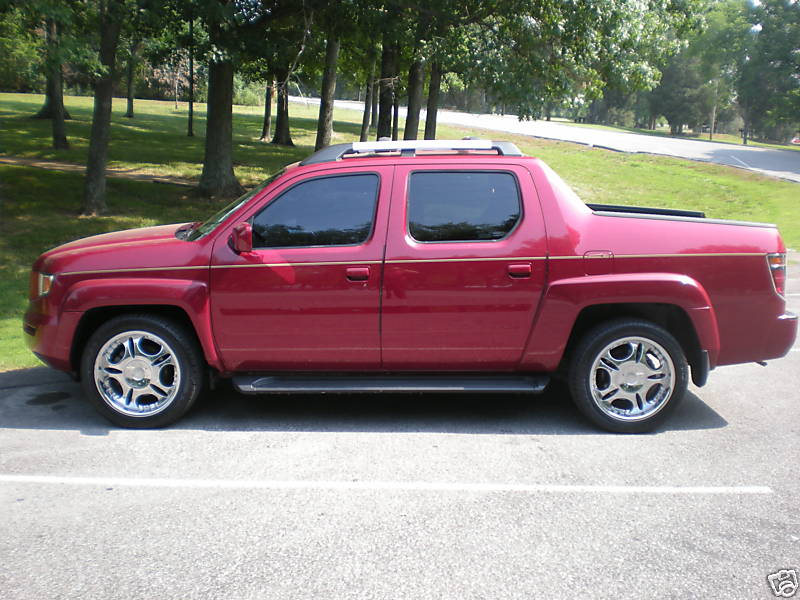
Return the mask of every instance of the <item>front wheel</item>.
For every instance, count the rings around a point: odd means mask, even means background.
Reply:
[[[676,407],[685,395],[688,383],[688,364],[681,346],[669,332],[648,321],[632,319],[617,319],[592,328],[582,339],[573,353],[570,370],[570,389],[574,402],[584,415],[601,428],[614,432],[635,433],[650,431],[661,423]]]
[[[81,366],[82,383],[88,399],[100,413],[117,426],[132,428],[149,428],[162,427],[176,421],[191,408],[202,387],[204,370],[201,354],[192,335],[174,322],[154,315],[141,314],[116,317],[103,325],[91,336],[84,350]]]

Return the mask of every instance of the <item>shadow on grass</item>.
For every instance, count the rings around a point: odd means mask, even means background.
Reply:
[[[338,395],[305,395],[245,396],[235,392],[226,381],[218,389],[202,397],[192,411],[170,429],[221,432],[259,431],[270,432],[448,433],[504,435],[595,435],[602,433],[587,423],[570,402],[565,389],[557,384],[540,396],[511,395],[390,394]],[[83,398],[81,386],[64,375],[43,367],[0,374],[0,428],[58,430],[76,430],[85,435],[105,435],[113,428]],[[660,431],[713,429],[727,426],[727,421],[690,392],[681,406]]]

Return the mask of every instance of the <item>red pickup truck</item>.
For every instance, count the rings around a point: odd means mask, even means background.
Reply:
[[[30,348],[43,362],[81,378],[89,400],[113,423],[128,427],[159,427],[178,420],[216,377],[229,377],[243,393],[427,391],[463,392],[542,392],[551,377],[565,377],[576,405],[596,425],[615,432],[645,432],[662,422],[684,396],[689,378],[700,387],[715,366],[779,358],[789,351],[796,336],[797,317],[785,311],[786,249],[774,225],[708,219],[696,212],[584,204],[543,161],[522,155],[513,143],[463,140],[337,144],[290,166],[204,222],[116,232],[75,241],[46,252],[34,264],[24,329]]]

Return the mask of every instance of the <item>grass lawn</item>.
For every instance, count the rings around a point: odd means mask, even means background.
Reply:
[[[220,205],[199,197],[186,187],[109,178],[107,216],[79,218],[84,177],[79,173],[66,173],[33,168],[0,165],[0,371],[38,364],[22,341],[21,318],[26,303],[28,274],[31,263],[44,250],[79,237],[126,228],[199,219],[213,212]],[[788,245],[800,249],[800,187],[794,183],[773,179],[732,168],[665,157],[619,153],[567,143],[441,125],[439,138],[461,138],[467,134],[513,140],[525,153],[541,157],[567,180],[586,202],[645,205],[703,210],[711,217],[777,222]],[[153,174],[198,178],[202,167],[205,106],[196,106],[195,138],[186,137],[186,103],[176,111],[172,102],[136,101],[136,118],[124,119],[124,99],[114,101],[110,165]],[[74,119],[66,123],[71,149],[57,152],[50,147],[50,122],[30,118],[44,101],[41,95],[0,94],[0,153],[83,164],[87,153],[92,99],[67,96],[66,104]],[[276,147],[258,141],[263,108],[255,107],[234,107],[234,144],[235,172],[244,185],[253,185],[286,164],[307,156],[313,149],[318,107],[290,103],[293,148]],[[362,114],[358,111],[336,109],[334,142],[357,140]]]

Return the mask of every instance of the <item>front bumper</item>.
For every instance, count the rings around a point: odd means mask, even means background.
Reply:
[[[47,312],[40,301],[32,301],[29,306],[23,318],[23,333],[27,347],[41,360],[48,365],[56,369],[68,372],[74,371],[71,359],[72,338],[82,314],[78,312],[65,312],[61,314],[60,318]]]

